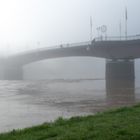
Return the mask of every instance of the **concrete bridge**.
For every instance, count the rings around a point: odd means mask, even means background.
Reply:
[[[48,48],[48,47],[25,52],[13,55],[6,58],[2,58],[0,61],[2,67],[0,79],[5,80],[22,80],[23,78],[23,72],[22,67],[27,64],[38,61],[46,59],[50,59],[64,57],[80,57],[78,56],[87,57],[95,57],[104,58],[107,60],[106,63],[106,75],[109,75],[111,79],[111,77],[116,77],[116,78],[123,75],[124,76],[130,77],[130,79],[134,79],[134,63],[133,59],[140,58],[140,37],[138,36],[130,36],[125,39],[123,37],[119,38],[113,37],[100,38],[96,38],[91,42],[87,42],[72,44],[66,44]]]

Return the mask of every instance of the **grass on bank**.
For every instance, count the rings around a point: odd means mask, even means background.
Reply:
[[[102,113],[99,113],[93,116],[79,117],[73,117],[70,119],[64,119],[60,118],[53,123],[45,123],[39,126],[28,128],[21,130],[13,131],[8,133],[0,134],[0,140],[140,140],[140,105],[135,106],[131,107],[126,107],[115,110]]]

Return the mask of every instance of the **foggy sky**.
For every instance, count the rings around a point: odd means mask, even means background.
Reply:
[[[140,0],[0,0],[0,50],[0,54],[17,52],[23,50],[28,50],[34,48],[54,45],[58,45],[64,43],[80,42],[84,41],[88,41],[90,37],[90,16],[92,16],[93,28],[93,36],[97,36],[96,27],[103,25],[107,25],[108,29],[106,34],[110,36],[113,35],[119,35],[119,24],[121,20],[122,26],[122,34],[124,34],[125,6],[128,10],[128,35],[135,34],[140,34],[139,27],[140,22],[139,18],[140,8],[139,10]]]

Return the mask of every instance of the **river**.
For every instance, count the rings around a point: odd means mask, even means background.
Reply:
[[[40,124],[47,121],[53,121],[57,118],[61,116],[66,118],[72,116],[93,114],[110,108],[122,106],[135,104],[140,101],[140,80],[139,76],[136,77],[135,81],[111,81],[111,85],[107,85],[105,78],[77,79],[64,79],[42,80],[37,80],[39,81],[34,80],[14,81],[0,81],[0,132],[8,131],[13,129],[22,128],[35,125]],[[136,68],[136,76],[139,75],[139,70],[140,69]]]

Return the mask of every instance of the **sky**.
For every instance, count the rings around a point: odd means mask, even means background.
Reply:
[[[89,41],[90,39],[90,17],[92,17],[93,33],[93,38],[97,36],[97,28],[103,25],[107,25],[107,36],[119,36],[120,32],[119,33],[119,28],[120,22],[122,27],[122,35],[124,35],[125,27],[125,7],[127,7],[128,19],[128,35],[140,34],[140,29],[139,27],[140,23],[139,16],[140,10],[139,6],[140,4],[140,0],[0,0],[0,56],[5,55],[22,51],[45,47],[50,46],[57,45],[65,43],[71,43]]]

